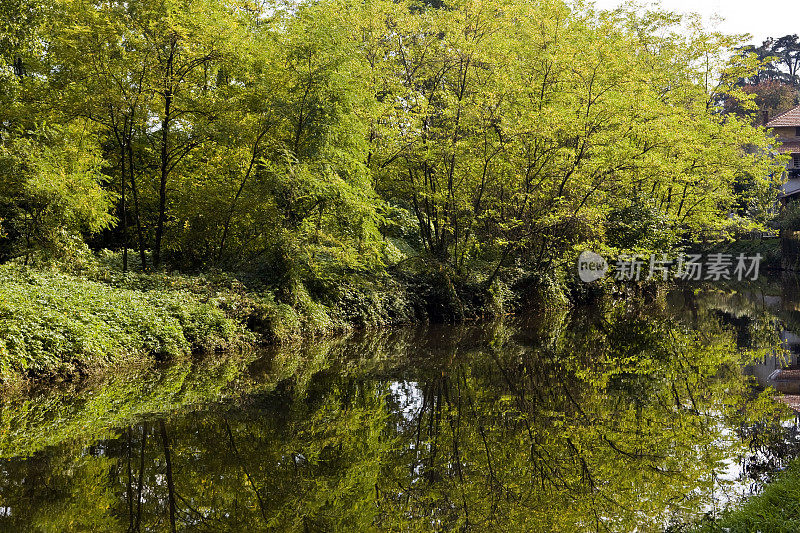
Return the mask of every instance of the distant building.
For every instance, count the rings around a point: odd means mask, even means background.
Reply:
[[[779,199],[784,203],[800,199],[800,106],[795,107],[772,118],[766,123],[766,127],[772,129],[775,136],[782,144],[778,150],[781,154],[789,154],[792,158],[787,164],[787,175],[788,181],[784,185]]]

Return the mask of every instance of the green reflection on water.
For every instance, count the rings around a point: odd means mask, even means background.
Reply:
[[[5,398],[0,417],[0,529],[11,531],[405,531],[471,530],[481,531],[659,531],[710,511],[749,488],[747,475],[787,457],[785,423],[792,418],[787,409],[772,400],[773,391],[759,392],[742,368],[776,349],[779,315],[757,306],[741,313],[741,296],[684,291],[657,298],[604,299],[571,313],[490,324],[371,333],[251,358],[234,356],[182,362],[135,377],[122,375],[77,389]]]

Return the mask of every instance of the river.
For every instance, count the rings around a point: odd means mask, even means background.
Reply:
[[[796,413],[800,383],[793,374],[800,346],[800,291],[796,280],[764,279],[746,286],[675,287],[658,293],[599,296],[580,307],[487,323],[366,331],[297,348],[210,356],[6,394],[0,401],[0,531],[85,531],[559,531],[669,531],[713,513],[758,490],[800,452]],[[773,387],[790,394],[781,401]]]

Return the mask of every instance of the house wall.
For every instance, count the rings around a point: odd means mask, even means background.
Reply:
[[[778,139],[783,142],[800,142],[800,136],[797,135],[797,127],[775,127],[777,128],[772,128],[773,134]],[[795,165],[792,157],[787,164],[787,170],[800,170],[800,164]]]
[[[789,141],[800,141],[800,136],[796,135],[797,131],[797,127],[777,127],[772,129],[775,136],[782,140]]]

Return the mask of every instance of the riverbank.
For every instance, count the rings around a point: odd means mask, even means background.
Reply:
[[[133,362],[144,357],[162,359],[187,356],[193,353],[233,350],[254,342],[256,338],[226,309],[223,301],[210,297],[203,297],[183,288],[168,290],[126,288],[55,271],[45,271],[4,265],[0,270],[0,378],[5,383],[25,378],[67,379],[76,375],[83,375],[114,365]]]
[[[718,532],[735,533],[751,533],[757,531],[763,533],[772,533],[800,531],[800,462],[796,458],[786,470],[778,474],[775,480],[766,485],[763,492],[747,499],[741,506],[727,511],[721,516],[715,519],[708,519],[695,529],[693,533],[714,533]]]
[[[166,360],[202,353],[241,350],[264,345],[283,345],[336,334],[352,329],[416,323],[453,323],[499,316],[509,311],[515,297],[506,286],[496,284],[490,288],[456,279],[444,270],[427,267],[424,271],[378,280],[354,280],[321,297],[300,284],[281,290],[261,286],[258,279],[241,279],[218,271],[195,276],[173,273],[123,273],[113,266],[114,257],[96,260],[78,269],[59,267],[33,268],[10,264],[0,266],[0,381],[5,384],[34,379],[67,380],[144,359]],[[529,280],[520,290],[535,298],[543,290]]]

